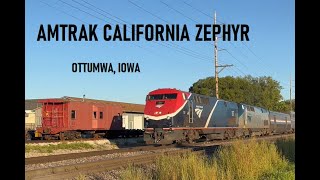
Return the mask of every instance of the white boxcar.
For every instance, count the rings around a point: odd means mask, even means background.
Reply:
[[[37,127],[41,127],[42,125],[42,107],[39,107],[33,110],[25,110],[25,130],[36,130]]]
[[[130,113],[123,113],[122,116],[122,127],[129,130],[143,130],[144,128],[144,114]]]

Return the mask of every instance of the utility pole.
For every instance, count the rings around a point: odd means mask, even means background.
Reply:
[[[219,89],[218,85],[219,85],[218,79],[218,75],[225,67],[229,67],[234,65],[220,65],[219,67],[218,62],[218,51],[217,42],[218,38],[219,37],[215,36],[214,49],[214,53],[215,69],[215,80],[216,94],[216,98],[219,99]],[[216,12],[214,12],[214,24],[216,24]],[[223,68],[219,71],[218,68],[221,67]],[[224,50],[226,49],[221,49]]]
[[[218,56],[217,52],[218,54],[217,43],[217,39],[218,39],[216,35],[215,38],[214,47],[215,57],[214,55],[215,61],[215,80],[216,94],[216,98],[219,99],[218,86]],[[214,14],[214,24],[216,24],[216,11]]]
[[[292,111],[292,105],[291,92],[291,73],[290,75],[290,111]]]

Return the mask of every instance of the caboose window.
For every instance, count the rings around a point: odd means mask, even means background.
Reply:
[[[95,110],[93,113],[94,119],[96,119],[97,114]]]
[[[103,119],[103,112],[100,112],[100,119]]]
[[[75,119],[76,117],[76,112],[77,111],[73,110],[71,112],[71,119]]]

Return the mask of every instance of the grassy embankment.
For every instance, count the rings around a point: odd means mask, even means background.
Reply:
[[[128,138],[130,139],[124,138],[120,138],[118,139],[112,139],[108,140],[102,139],[98,142],[94,141],[89,142],[91,141],[85,142],[87,141],[81,142],[62,142],[43,145],[44,144],[26,144],[25,147],[25,152],[28,153],[32,152],[41,153],[53,153],[58,150],[94,150],[92,149],[99,150],[116,149],[120,148],[117,146],[129,146],[133,144],[135,145],[138,144],[142,144],[143,140],[140,138]]]
[[[154,168],[148,169],[139,167],[129,166],[120,177],[124,179],[138,180],[143,179],[171,180],[201,180],[216,179],[220,180],[251,179],[281,179],[286,180],[295,178],[295,139],[287,139],[285,140],[279,140],[275,143],[267,142],[257,142],[256,140],[252,140],[248,143],[244,143],[240,141],[236,141],[233,145],[222,147],[209,159],[204,155],[195,155],[191,153],[184,156],[176,157],[172,157],[164,156],[159,158],[156,162]]]
[[[72,150],[89,149],[94,149],[95,147],[94,145],[87,143],[80,142],[78,143],[69,143],[71,144],[65,143],[54,144],[42,145],[25,145],[25,152],[27,153],[32,152],[47,153],[51,153],[57,150]]]

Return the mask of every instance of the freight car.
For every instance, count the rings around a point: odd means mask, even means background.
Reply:
[[[126,131],[121,135],[124,137],[137,137],[141,135],[143,135],[144,123],[144,114],[136,113],[123,113],[122,116],[122,129],[123,127]]]
[[[37,101],[35,100],[26,100],[25,103],[25,127],[26,139],[31,139],[31,137],[34,133],[36,129],[36,128],[41,126],[42,115],[41,110],[41,104],[37,103]]]
[[[147,95],[145,108],[144,112],[146,121],[144,136],[144,141],[148,144],[168,144],[176,142],[186,141],[191,142],[195,140],[202,139],[212,140],[217,139],[226,139],[240,137],[247,137],[269,135],[280,133],[289,133],[293,132],[289,115],[283,113],[273,112],[266,109],[241,103],[237,103],[202,95],[182,91],[175,89],[166,88],[152,91]]]
[[[129,136],[143,135],[143,127],[139,126],[140,130],[128,129],[124,126],[123,127],[122,115],[128,116],[130,113],[125,114],[120,104],[109,104],[100,102],[88,101],[74,101],[66,99],[46,99],[38,101],[42,104],[42,126],[37,128],[33,138],[50,139],[72,139],[94,137],[118,137],[122,135]]]

